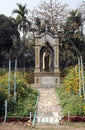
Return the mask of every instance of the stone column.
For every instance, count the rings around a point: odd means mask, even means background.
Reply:
[[[39,38],[40,37],[36,36],[35,41],[35,73],[38,72],[40,72],[40,51],[39,42]]]
[[[54,72],[59,72],[59,39],[57,37],[55,41],[54,52]]]
[[[40,50],[39,46],[36,46],[35,49],[35,72],[40,72]]]
[[[55,48],[55,52],[54,50],[55,54],[55,57],[54,55],[55,60],[53,61],[55,61],[54,65],[55,63],[55,67],[59,67],[59,47],[57,45]]]

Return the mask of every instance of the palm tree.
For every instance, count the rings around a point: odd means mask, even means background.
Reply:
[[[26,7],[26,5],[27,4],[23,5],[19,3],[19,5],[17,2],[18,9],[14,9],[12,12],[13,14],[17,14],[16,21],[19,29],[23,34],[23,41],[25,44],[25,39],[28,31],[30,27],[30,23],[27,18],[28,11]]]

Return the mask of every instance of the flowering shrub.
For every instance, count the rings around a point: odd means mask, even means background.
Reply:
[[[64,116],[68,115],[68,110],[70,112],[70,116],[75,116],[76,115],[83,116],[85,112],[84,105],[85,107],[85,102],[83,98],[82,99],[79,95],[71,94],[67,94],[67,91],[66,93],[65,88],[67,87],[63,86],[59,88],[56,88],[56,93],[58,94],[60,101],[61,106],[62,108],[63,114]]]
[[[60,86],[62,87],[56,89],[57,94],[58,93],[60,100],[61,105],[63,109],[63,112],[64,116],[68,115],[68,111],[69,111],[71,116],[73,116],[77,115],[81,116],[85,115],[85,101],[83,97],[83,95],[79,95],[79,82],[78,69],[76,65],[75,67],[71,67],[68,69],[68,73],[67,74],[64,78],[63,84],[64,82],[63,86]],[[82,91],[82,88],[81,89]]]
[[[38,94],[37,90],[35,90],[28,85],[27,80],[27,78],[26,80],[24,74],[18,71],[16,73],[16,97],[17,101],[15,103],[14,98],[14,72],[11,71],[10,78],[10,98],[8,95],[8,73],[6,72],[0,75],[0,96],[3,98],[0,98],[0,113],[1,113],[3,114],[0,114],[1,116],[5,114],[3,113],[4,110],[4,103],[7,98],[8,102],[8,115],[13,115],[24,116],[28,115],[29,112],[34,110],[36,108],[34,108],[36,100],[36,97]],[[2,102],[2,107],[1,105]],[[4,100],[1,100],[2,99]],[[3,109],[3,111],[2,110]]]
[[[22,73],[18,72],[16,74],[17,78],[16,82],[17,94],[17,95],[21,92],[24,94],[26,87],[27,89],[27,84]],[[8,94],[8,73],[4,73],[6,74],[0,76],[0,91],[4,92],[7,96]],[[14,74],[12,71],[10,77],[11,77],[10,82],[10,95],[12,98],[14,91]]]
[[[8,95],[8,85],[7,87],[8,83],[8,78],[7,80],[8,74],[6,72],[5,74],[0,76],[0,91],[4,93],[6,95]]]
[[[19,72],[17,72],[16,75],[16,85],[17,91],[16,89],[17,93],[17,96],[23,98],[27,96],[28,94],[28,90],[29,92],[30,88],[28,88],[29,77],[27,80],[25,75],[29,75],[31,74],[26,74],[26,72],[24,76],[23,73]],[[0,76],[0,90],[3,91],[7,96],[8,94],[8,73],[6,73]],[[10,96],[12,97],[14,93],[14,74],[12,71],[10,77],[11,77],[10,80]]]
[[[78,70],[77,66],[73,68],[70,68],[68,73],[64,80],[64,86],[66,86],[66,88],[65,89],[67,94],[77,94],[78,96],[79,88],[79,79]]]
[[[32,73],[24,73],[24,77],[27,83],[30,84],[34,83],[34,74]]]

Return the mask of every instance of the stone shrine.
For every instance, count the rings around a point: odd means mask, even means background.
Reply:
[[[39,87],[55,87],[59,85],[60,83],[60,79],[59,64],[59,37],[57,35],[53,36],[51,35],[47,32],[43,33],[45,34],[40,35],[36,35],[35,38],[35,68],[34,77],[35,85]]]

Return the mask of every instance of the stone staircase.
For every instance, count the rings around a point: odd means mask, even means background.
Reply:
[[[37,121],[37,125],[48,124],[56,124],[54,125],[59,124],[59,121],[62,117],[61,109],[56,95],[55,92],[55,88],[38,88],[38,89],[40,93],[40,95],[37,108],[37,119],[36,117]]]

